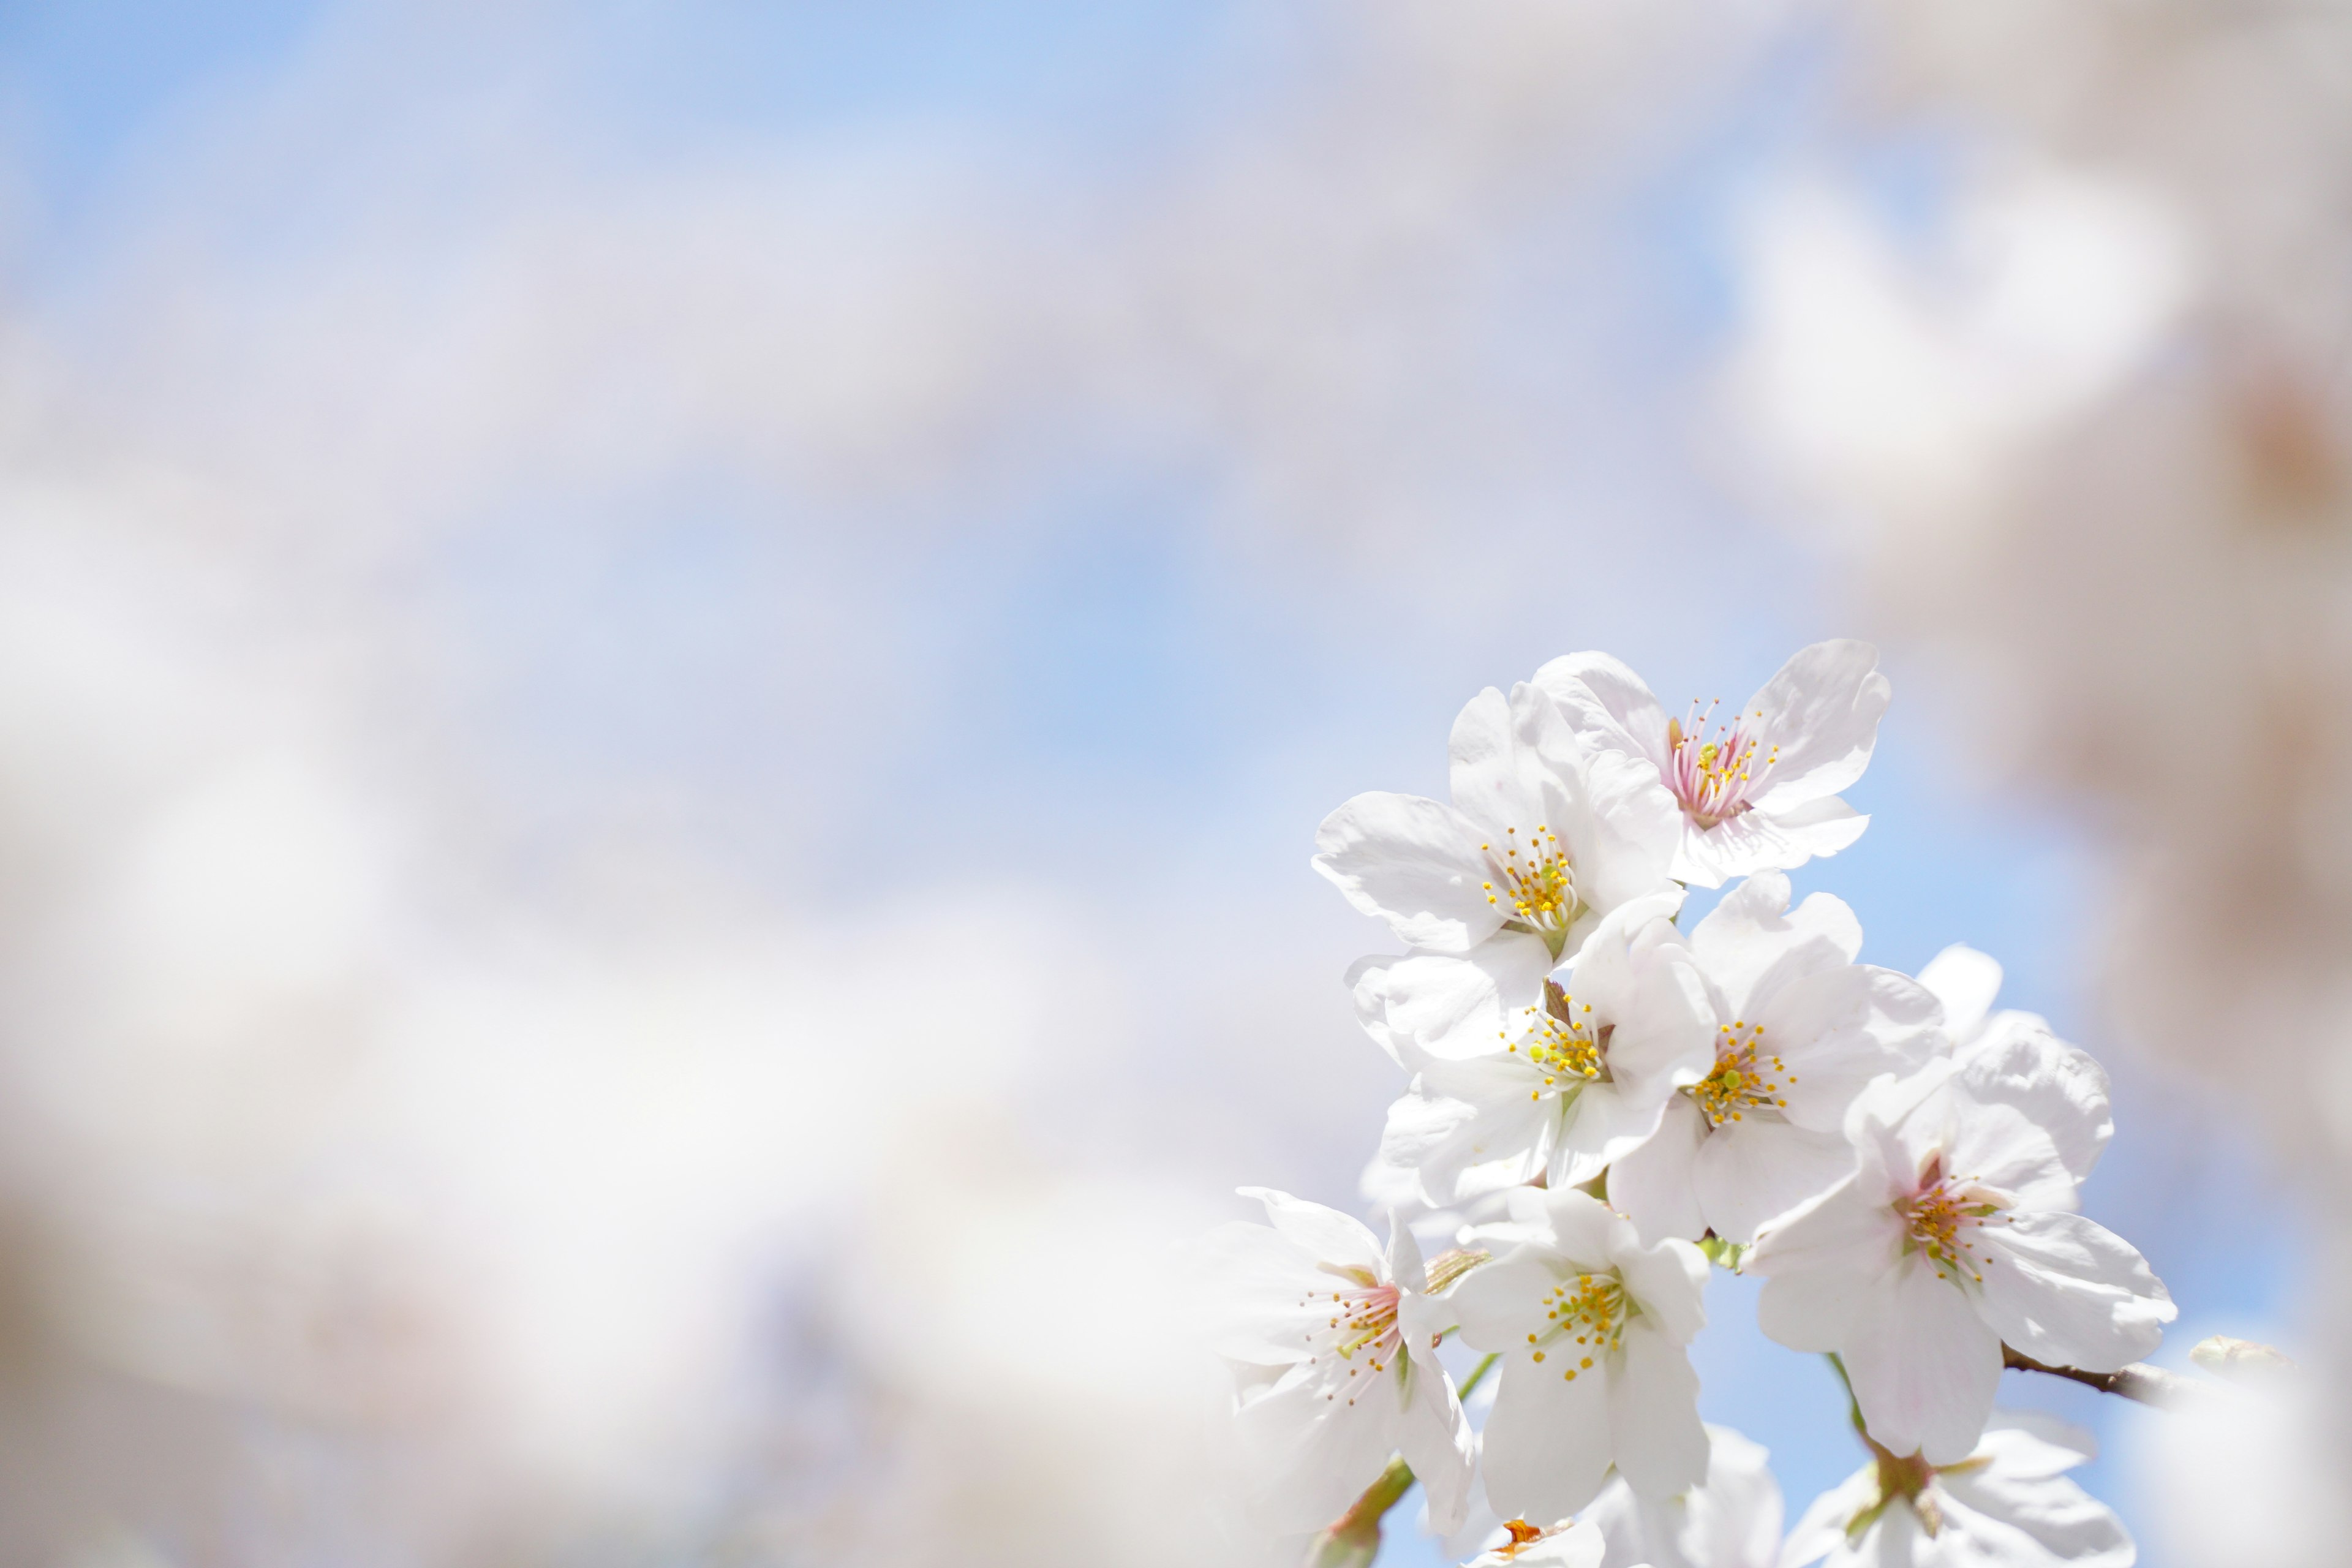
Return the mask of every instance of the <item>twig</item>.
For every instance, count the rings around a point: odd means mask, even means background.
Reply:
[[[2003,1363],[2006,1368],[2040,1373],[2074,1381],[2098,1390],[2160,1408],[2179,1409],[2210,1397],[2214,1386],[2147,1363],[2133,1363],[2113,1373],[2099,1373],[2042,1363],[2004,1344]]]

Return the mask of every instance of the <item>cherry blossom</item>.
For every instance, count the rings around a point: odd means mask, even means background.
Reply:
[[[2106,1074],[2090,1055],[2059,1039],[2041,1016],[2019,1010],[1991,1010],[2001,983],[2001,967],[1994,959],[1962,943],[1943,949],[1920,973],[1918,981],[1939,999],[1961,1078],[1979,1097],[2012,1103],[2040,1124],[2066,1131],[2057,1142],[2077,1180],[2085,1178],[2112,1135]]]
[[[1997,1412],[1969,1457],[1944,1467],[1882,1453],[1850,1479],[1815,1500],[1790,1535],[1781,1563],[1788,1568],[1820,1563],[1826,1568],[2129,1568],[2137,1551],[2117,1517],[2063,1473],[2095,1455],[2089,1436],[2040,1412]]]
[[[1714,1012],[1686,942],[1670,922],[1675,900],[1666,896],[1636,900],[1612,913],[1563,976],[1468,1057],[1424,1051],[1411,1091],[1392,1106],[1381,1155],[1385,1163],[1416,1171],[1424,1200],[1441,1206],[1544,1176],[1555,1189],[1586,1183],[1653,1135],[1677,1085],[1697,1079],[1713,1061]]]
[[[1340,1213],[1271,1189],[1242,1189],[1265,1204],[1271,1226],[1235,1221],[1200,1243],[1195,1271],[1217,1321],[1209,1342],[1220,1353],[1248,1367],[1268,1369],[1237,1401],[1237,1426],[1259,1483],[1254,1509],[1270,1529],[1304,1531],[1329,1523],[1376,1478],[1392,1454],[1400,1452],[1426,1489],[1433,1528],[1451,1529],[1467,1513],[1474,1442],[1459,1401],[1433,1351],[1453,1321],[1445,1303],[1433,1298],[1473,1260],[1461,1254],[1442,1257],[1427,1268],[1410,1229],[1396,1224],[1385,1253],[1363,1225]]]
[[[2113,1373],[2153,1350],[2176,1309],[2137,1250],[2075,1211],[2080,1169],[2095,1154],[2081,1119],[2047,1124],[1966,1079],[1963,1064],[1940,1060],[1907,1079],[1881,1081],[1856,1101],[1849,1124],[1858,1167],[1827,1194],[1767,1229],[1743,1267],[1768,1279],[1758,1305],[1764,1331],[1791,1348],[1839,1353],[1872,1438],[1897,1455],[1922,1454],[1929,1464],[1950,1465],[1970,1453],[1992,1407],[2005,1343],[2042,1363]]]
[[[1499,1388],[1484,1435],[1484,1479],[1488,1500],[1499,1515],[1558,1519],[1582,1508],[1600,1491],[1613,1461],[1639,1497],[1664,1498],[1702,1480],[1707,1466],[1707,1441],[1696,1414],[1697,1380],[1685,1349],[1706,1321],[1701,1298],[1707,1265],[1696,1247],[1677,1239],[1645,1246],[1629,1221],[1582,1192],[1518,1188],[1509,1194],[1512,1223],[1478,1233],[1480,1239],[1506,1251],[1463,1279],[1452,1294],[1465,1343],[1503,1355]]]
[[[1538,1529],[1519,1519],[1504,1524],[1508,1539],[1471,1560],[1465,1568],[1602,1568],[1604,1545],[1600,1532],[1590,1523],[1564,1519],[1549,1528]]]
[[[1708,1425],[1709,1458],[1704,1483],[1667,1499],[1644,1501],[1635,1497],[1622,1477],[1612,1479],[1583,1517],[1601,1532],[1606,1543],[1605,1568],[1648,1563],[1655,1568],[1779,1568],[1784,1509],[1781,1492],[1769,1469],[1767,1449],[1728,1427]]]
[[[1891,692],[1874,646],[1839,639],[1800,649],[1743,707],[1721,718],[1715,704],[1670,718],[1639,676],[1606,653],[1568,655],[1542,666],[1534,682],[1560,700],[1573,728],[1591,747],[1641,757],[1672,795],[1683,820],[1672,874],[1681,881],[1710,887],[1754,871],[1790,868],[1850,846],[1868,823],[1838,796],[1865,771]]]
[[[1939,1005],[1924,986],[1893,972],[1855,963],[1863,935],[1851,909],[1834,897],[1816,892],[1791,911],[1788,878],[1773,870],[1751,877],[1726,896],[1691,934],[1691,950],[1707,986],[1716,1022],[1712,1062],[1669,1100],[1656,1135],[1617,1162],[1611,1173],[1610,1196],[1648,1235],[1698,1238],[1707,1231],[1742,1246],[1753,1240],[1761,1226],[1838,1183],[1853,1168],[1843,1121],[1856,1095],[1877,1076],[1913,1069],[1944,1048]]]
[[[1589,752],[1579,743],[1559,705],[1548,693],[1523,682],[1507,698],[1490,688],[1464,707],[1450,739],[1452,805],[1381,791],[1356,795],[1329,815],[1318,829],[1314,864],[1360,911],[1386,920],[1398,939],[1422,953],[1480,954],[1490,962],[1543,966],[1572,956],[1609,911],[1633,899],[1666,889],[1676,832],[1675,805],[1652,772],[1624,754]]]

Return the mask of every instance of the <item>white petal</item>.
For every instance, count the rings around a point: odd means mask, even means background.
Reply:
[[[2088,1432],[2045,1412],[2022,1409],[1998,1409],[1990,1423],[1977,1452],[1990,1458],[1994,1472],[2006,1479],[2030,1479],[2057,1475],[2098,1457],[2097,1442]]]
[[[1772,809],[1838,794],[1861,777],[1874,750],[1877,728],[1891,698],[1891,685],[1876,669],[1877,650],[1867,643],[1843,639],[1814,644],[1796,653],[1750,700],[1741,719],[1761,725],[1763,741],[1778,753],[1757,805]]]
[[[2009,1223],[1979,1229],[1985,1316],[2005,1342],[2041,1362],[2101,1373],[2115,1371],[2153,1352],[2177,1310],[2138,1251],[2080,1214],[2042,1212],[2009,1215]]]
[[[1671,871],[1675,877],[1694,886],[1713,888],[1735,879],[1792,868],[1808,861],[1812,853],[1781,830],[1776,818],[1751,810],[1706,827],[1685,816]]]
[[[1383,1278],[1384,1254],[1370,1230],[1349,1215],[1271,1188],[1246,1187],[1236,1189],[1239,1195],[1262,1201],[1274,1229],[1315,1261],[1346,1268],[1360,1268],[1376,1279]]]
[[[1767,1229],[1743,1264],[1743,1270],[1766,1278],[1758,1306],[1759,1326],[1768,1336],[1793,1349],[1822,1353],[1839,1349],[1863,1309],[1885,1288],[1900,1258],[1905,1232],[1900,1220],[1875,1196],[1852,1180]]]
[[[2113,1133],[2107,1079],[2104,1069],[2086,1053],[2058,1039],[2041,1018],[2023,1012],[2005,1012],[1994,1017],[1979,1037],[1956,1053],[1959,1080],[1979,1100],[2013,1105],[2046,1131],[2075,1183],[2086,1179]]]
[[[1810,858],[1832,856],[1856,842],[1869,825],[1869,816],[1857,812],[1839,797],[1829,796],[1790,806],[1759,806],[1744,815],[1765,819],[1784,840]]]
[[[1539,1363],[1523,1348],[1505,1363],[1499,1392],[1485,1429],[1482,1459],[1486,1495],[1496,1513],[1506,1518],[1559,1519],[1580,1510],[1599,1492],[1612,1461],[1612,1443],[1605,1378],[1595,1370],[1567,1377],[1573,1365],[1554,1353]]]
[[[1638,1317],[1624,1326],[1621,1352],[1610,1356],[1608,1388],[1609,1418],[1614,1439],[1614,1460],[1638,1499],[1659,1500],[1702,1482],[1707,1469],[1708,1442],[1697,1413],[1698,1380],[1683,1345]]]
[[[1528,716],[1526,702],[1489,687],[1460,711],[1449,739],[1450,779],[1454,805],[1480,828],[1481,837],[1489,841],[1513,828],[1526,840],[1539,825],[1567,836],[1559,818],[1562,809],[1583,811],[1580,774],[1563,779],[1525,732]],[[1562,748],[1574,757],[1572,739]]]
[[[1879,1492],[1874,1468],[1866,1467],[1831,1489],[1816,1497],[1789,1532],[1780,1561],[1783,1568],[1801,1568],[1845,1545],[1847,1525],[1858,1513],[1876,1501]]]
[[[1747,1120],[1717,1128],[1699,1149],[1693,1174],[1700,1208],[1708,1226],[1723,1238],[1744,1246],[1754,1241],[1759,1228],[1823,1194],[1854,1173],[1854,1150],[1842,1133],[1817,1131],[1751,1115]]]
[[[1402,1287],[1405,1292],[1418,1294],[1425,1290],[1427,1275],[1418,1240],[1398,1214],[1390,1215],[1391,1237],[1384,1259],[1384,1277]]]
[[[1422,797],[1375,792],[1357,795],[1328,815],[1318,829],[1315,865],[1360,911],[1385,920],[1401,942],[1433,952],[1460,953],[1489,937],[1501,927],[1507,912],[1482,885],[1491,879],[1476,828],[1461,811]]]
[[[1706,1229],[1693,1175],[1699,1149],[1707,1134],[1706,1119],[1688,1096],[1677,1093],[1669,1098],[1659,1130],[1652,1138],[1616,1162],[1610,1171],[1610,1201],[1632,1220],[1643,1237],[1654,1240],[1674,1236],[1696,1241]]]
[[[1614,1162],[1633,1152],[1655,1134],[1673,1090],[1664,1075],[1645,1081],[1596,1082],[1584,1088],[1569,1105],[1560,1121],[1548,1169],[1548,1183],[1553,1189],[1580,1185],[1593,1180]]]
[[[1235,1414],[1235,1434],[1255,1473],[1250,1511],[1268,1529],[1286,1532],[1314,1530],[1332,1522],[1377,1478],[1392,1452],[1402,1423],[1393,1393],[1385,1388],[1370,1389],[1370,1398],[1348,1390],[1346,1384],[1364,1384],[1378,1373],[1349,1379],[1326,1376],[1328,1364],[1296,1366],[1273,1386],[1244,1403]]]
[[[1747,1021],[1763,1026],[1760,1049],[1779,1059],[1778,1096],[1787,1100],[1786,1115],[1793,1121],[1822,1131],[1841,1131],[1848,1107],[1865,1086],[1885,1072],[1908,1073],[1927,1062],[1941,1046],[1937,1005],[1922,985],[1895,972],[1868,965],[1847,964],[1785,979],[1778,973],[1763,977],[1760,995],[1751,1000]]]
[[[1640,1246],[1632,1226],[1622,1216],[1587,1194],[1571,1188],[1531,1194],[1528,1202],[1539,1205],[1554,1248],[1580,1268],[1598,1270],[1612,1267],[1620,1255]]]
[[[1433,1356],[1417,1344],[1408,1343],[1411,1368],[1406,1408],[1397,1444],[1402,1455],[1426,1491],[1430,1530],[1446,1534],[1460,1527],[1468,1513],[1475,1465],[1475,1439],[1453,1384]]]
[[[2137,1559],[2134,1545],[2115,1512],[2063,1477],[2010,1482],[1988,1470],[1959,1472],[1938,1479],[1937,1488],[1949,1550],[1960,1563],[2064,1564],[2071,1568],[2126,1568]]]
[[[1703,1295],[1709,1268],[1704,1256],[1692,1243],[1672,1238],[1653,1246],[1619,1247],[1613,1259],[1625,1287],[1649,1318],[1669,1338],[1678,1343],[1688,1343],[1703,1330],[1706,1321]]]
[[[1218,1227],[1189,1248],[1186,1270],[1204,1320],[1209,1346],[1219,1354],[1247,1363],[1276,1366],[1301,1361],[1314,1352],[1310,1341],[1328,1325],[1328,1310],[1308,1300],[1318,1285],[1329,1280],[1296,1245],[1265,1226],[1234,1221]]]
[[[1519,1056],[1433,1063],[1417,1082],[1420,1091],[1402,1098],[1392,1105],[1381,1148],[1383,1161],[1417,1171],[1427,1202],[1443,1206],[1525,1183],[1542,1171],[1560,1117],[1556,1101],[1529,1098],[1542,1076]]]
[[[1688,1494],[1674,1547],[1684,1563],[1743,1568],[1770,1568],[1780,1547],[1785,1509],[1780,1488],[1770,1470],[1767,1449],[1729,1427],[1709,1425],[1709,1462],[1703,1489]]]
[[[1377,1042],[1407,1070],[1418,1070],[1428,1057],[1462,1057],[1499,1049],[1521,1009],[1541,1001],[1543,978],[1554,961],[1542,939],[1528,934],[1498,931],[1466,954],[1419,954],[1403,957],[1372,956],[1359,961],[1346,974],[1360,1021]]]
[[[1789,911],[1790,889],[1787,878],[1777,870],[1755,874],[1725,897],[1693,931],[1692,945],[1701,967],[1734,1016],[1745,1016],[1751,996],[1775,989],[1803,974],[1838,968],[1852,963],[1862,943],[1859,923],[1844,902],[1825,894],[1814,894],[1794,911]]]
[[[1941,1278],[1915,1253],[1875,1289],[1850,1326],[1840,1352],[1872,1437],[1900,1456],[1921,1451],[1931,1465],[1955,1464],[1973,1450],[1991,1411],[2001,1368],[2000,1338],[1983,1321],[1964,1289]]]
[[[1589,1521],[1562,1521],[1538,1541],[1506,1556],[1501,1550],[1480,1556],[1467,1568],[1603,1568],[1606,1541]]]
[[[1957,1079],[1920,1107],[1910,1120],[1923,1123],[1941,1110],[1944,1113],[1944,1169],[1948,1175],[1977,1181],[2011,1194],[2019,1208],[2070,1210],[2075,1206],[2078,1185],[2048,1131],[2011,1104],[1979,1102]]]
[[[1642,1509],[1621,1474],[1612,1476],[1581,1516],[1581,1521],[1599,1531],[1603,1542],[1603,1563],[1612,1568],[1619,1564],[1649,1563],[1652,1555],[1647,1546]]]
[[[1605,653],[1589,651],[1557,658],[1538,668],[1532,682],[1558,700],[1588,749],[1620,749],[1662,768],[1665,761],[1665,714],[1648,687],[1630,668]]]
[[[1953,943],[1943,950],[1918,973],[1917,981],[1934,994],[1944,1007],[1946,1030],[1957,1043],[1971,1039],[1989,1015],[2002,981],[2002,966],[1989,955],[1962,943]]]
[[[1625,987],[1620,994],[1595,994],[1575,974],[1570,977],[1579,1004],[1591,1000],[1597,1008],[1593,1016],[1612,1026],[1607,1055],[1612,1076],[1618,1080],[1656,1080],[1662,1089],[1703,1077],[1712,1067],[1716,1032],[1715,1014],[1695,959],[1680,945],[1655,945],[1630,958]]]
[[[1507,1255],[1473,1270],[1453,1288],[1447,1298],[1460,1321],[1462,1342],[1480,1351],[1507,1352],[1526,1345],[1526,1334],[1543,1329],[1543,1300],[1559,1278],[1530,1248]]]

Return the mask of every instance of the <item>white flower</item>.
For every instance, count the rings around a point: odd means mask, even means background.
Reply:
[[[1697,1079],[1714,1061],[1714,1011],[1687,945],[1669,920],[1676,900],[1669,894],[1622,905],[1601,924],[1561,983],[1546,982],[1541,1002],[1527,1006],[1469,1057],[1453,1058],[1424,1051],[1412,1090],[1392,1106],[1381,1155],[1386,1164],[1416,1170],[1425,1201],[1441,1206],[1544,1176],[1555,1190],[1587,1183],[1653,1134],[1676,1086]],[[1468,1043],[1457,1033],[1448,1047]]]
[[[1621,1477],[1611,1481],[1584,1516],[1605,1538],[1605,1568],[1648,1563],[1657,1568],[1777,1568],[1781,1544],[1784,1500],[1769,1467],[1768,1450],[1732,1429],[1711,1425],[1706,1427],[1711,1448],[1704,1484],[1665,1500],[1646,1501],[1637,1499]]]
[[[2152,1351],[2176,1310],[2137,1251],[2075,1211],[2080,1172],[2096,1153],[2081,1118],[2041,1125],[2020,1105],[1990,1096],[1999,1086],[1969,1081],[1964,1064],[1939,1060],[1908,1079],[1878,1083],[1856,1101],[1849,1124],[1859,1168],[1820,1199],[1768,1228],[1743,1267],[1768,1278],[1758,1304],[1764,1331],[1791,1348],[1840,1354],[1872,1437],[1897,1455],[1923,1454],[1929,1464],[1952,1464],[1972,1450],[1992,1405],[2005,1343],[2042,1363],[2111,1373]]]
[[[1707,1265],[1696,1247],[1681,1240],[1644,1246],[1630,1223],[1582,1192],[1518,1188],[1508,1195],[1515,1224],[1492,1229],[1493,1240],[1518,1245],[1463,1279],[1452,1295],[1465,1343],[1505,1355],[1497,1394],[1483,1436],[1485,1483],[1489,1503],[1503,1516],[1561,1518],[1585,1506],[1598,1493],[1613,1461],[1639,1496],[1663,1498],[1700,1481],[1706,1468],[1707,1445],[1696,1411],[1697,1380],[1685,1348],[1706,1322],[1701,1296]]]
[[[1748,1244],[1764,1224],[1835,1184],[1853,1168],[1843,1121],[1855,1096],[1877,1076],[1916,1068],[1942,1047],[1938,1004],[1920,984],[1893,972],[1853,963],[1863,936],[1851,910],[1836,898],[1817,892],[1790,912],[1789,879],[1778,871],[1758,874],[1727,895],[1692,933],[1691,946],[1717,1015],[1714,1059],[1703,1075],[1671,1098],[1657,1134],[1612,1168],[1610,1198],[1648,1235],[1698,1238],[1706,1229],[1731,1242]]]
[[[1509,1533],[1509,1540],[1471,1560],[1465,1568],[1601,1568],[1604,1549],[1601,1536],[1591,1523],[1564,1520],[1548,1529],[1539,1530],[1520,1520],[1512,1520],[1504,1527]]]
[[[1630,900],[1667,889],[1676,828],[1673,803],[1648,771],[1622,754],[1587,754],[1551,697],[1524,682],[1507,699],[1491,688],[1464,707],[1449,742],[1453,805],[1381,791],[1357,795],[1330,814],[1318,828],[1314,863],[1362,911],[1386,920],[1398,938],[1420,952],[1459,955],[1493,948],[1482,957],[1544,968],[1573,954],[1606,913]]]
[[[1785,1568],[1800,1568],[1818,1561],[1827,1568],[2128,1568],[2136,1560],[2136,1549],[2116,1516],[2063,1474],[2095,1453],[2089,1436],[2041,1413],[1997,1413],[1974,1451],[1959,1463],[1940,1467],[1885,1456],[1815,1500],[1790,1535],[1782,1560]]]
[[[1595,749],[1619,751],[1643,759],[1675,798],[1683,822],[1672,875],[1685,882],[1709,887],[1754,871],[1793,868],[1847,847],[1868,823],[1837,796],[1865,771],[1891,692],[1873,646],[1839,639],[1803,647],[1733,716],[1717,725],[1714,707],[1670,719],[1643,680],[1620,661],[1600,652],[1579,653],[1553,660],[1538,670],[1535,682],[1559,699],[1579,735]]]
[[[2112,1134],[2107,1079],[2103,1068],[2086,1053],[2057,1038],[2041,1016],[2018,1010],[1990,1011],[2001,982],[2001,966],[1990,957],[1961,943],[1947,947],[1919,973],[1918,981],[1939,999],[1961,1078],[1979,1098],[2012,1103],[2039,1124],[2065,1133],[2056,1139],[2078,1181],[2086,1177]]]
[[[1236,1362],[1280,1371],[1238,1401],[1237,1426],[1258,1482],[1255,1510],[1271,1529],[1299,1531],[1329,1524],[1378,1477],[1392,1453],[1401,1452],[1425,1489],[1433,1529],[1452,1529],[1466,1515],[1473,1464],[1473,1436],[1453,1386],[1433,1353],[1437,1338],[1454,1322],[1448,1309],[1425,1290],[1450,1283],[1459,1259],[1442,1258],[1433,1281],[1409,1228],[1395,1224],[1385,1257],[1370,1231],[1349,1215],[1267,1189],[1242,1189],[1265,1203],[1272,1227],[1237,1221],[1211,1234],[1197,1250],[1197,1283],[1217,1318],[1212,1347]]]

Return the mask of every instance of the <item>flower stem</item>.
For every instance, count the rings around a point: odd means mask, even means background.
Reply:
[[[1457,1392],[1459,1397],[1465,1399],[1488,1373],[1499,1360],[1499,1352],[1491,1352],[1486,1356],[1459,1386]]]
[[[1876,1445],[1869,1438],[1865,1423],[1850,1379],[1838,1354],[1830,1352],[1825,1357],[1836,1374],[1848,1400],[1850,1420],[1854,1430],[1875,1449]]]
[[[1317,1536],[1307,1555],[1306,1568],[1369,1568],[1380,1552],[1382,1518],[1415,1482],[1413,1472],[1402,1458],[1392,1458],[1378,1479],[1339,1520]]]

